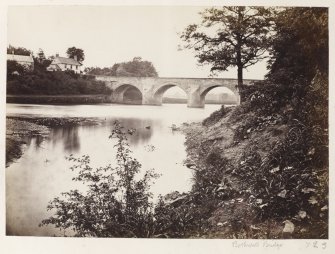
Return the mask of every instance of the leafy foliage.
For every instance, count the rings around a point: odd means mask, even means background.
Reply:
[[[29,50],[23,47],[16,47],[9,45],[9,47],[7,47],[7,54],[12,54],[14,53],[16,55],[23,55],[28,56],[32,54],[32,51]]]
[[[94,169],[90,165],[90,160],[89,156],[83,156],[80,158],[69,157],[69,160],[77,163],[70,169],[78,171],[78,176],[72,179],[86,185],[88,189],[86,193],[81,193],[77,190],[73,190],[62,194],[63,199],[57,197],[49,204],[48,209],[56,210],[56,214],[48,219],[42,221],[42,225],[52,224],[61,229],[72,229],[79,236],[110,237],[148,237],[152,235],[154,219],[153,210],[153,205],[149,199],[153,196],[149,190],[151,181],[159,176],[152,170],[146,171],[143,177],[139,179],[138,175],[141,168],[141,164],[131,156],[131,151],[127,142],[127,135],[132,135],[135,130],[125,130],[117,121],[110,137],[117,140],[115,146],[117,150],[116,157],[117,165],[115,168],[110,165]]]
[[[18,63],[14,60],[7,60],[7,80],[10,80],[15,79],[16,76],[25,74],[27,72],[26,67]]]
[[[267,8],[259,7],[229,7],[225,6],[220,8],[213,8],[207,9],[201,13],[203,22],[199,25],[193,24],[188,26],[180,36],[186,43],[186,49],[195,49],[196,57],[201,64],[212,64],[211,71],[226,71],[228,67],[235,66],[238,68],[238,79],[239,85],[243,85],[243,79],[242,70],[256,63],[260,60],[264,58],[264,54],[269,45],[272,22],[272,10]]]
[[[74,47],[71,47],[67,49],[66,53],[69,58],[73,58],[74,60],[75,56],[77,57],[77,61],[80,63],[82,63],[84,61],[85,57],[84,51],[82,49]]]
[[[37,54],[37,57],[34,57],[34,69],[41,71],[46,71],[47,67],[51,64],[52,60],[51,58],[47,59],[45,56],[44,51],[40,48]]]
[[[94,67],[86,68],[85,71],[87,74],[96,75],[119,76],[134,77],[155,77],[159,76],[155,68],[152,63],[148,61],[144,61],[139,57],[135,57],[132,61],[119,63],[114,64],[111,68],[106,67],[104,68]]]
[[[234,172],[251,191],[253,198],[252,202],[261,218],[292,219],[298,223],[307,224],[315,230],[316,237],[327,237],[328,176],[328,55],[327,10],[323,8],[288,8],[278,15],[276,22],[277,34],[273,41],[272,56],[269,67],[270,71],[266,81],[249,88],[245,91],[248,102],[243,105],[244,111],[255,116],[235,130],[235,139],[249,138],[245,130],[254,130],[260,127],[262,123],[261,119],[276,120],[273,124],[285,124],[288,128],[286,135],[264,157],[258,153],[256,147],[251,147],[242,158],[239,167]],[[307,214],[305,220],[297,214]]]
[[[72,71],[58,72],[49,72],[44,69],[41,65],[40,68],[36,68],[33,72],[23,72],[23,75],[15,75],[7,79],[7,94],[18,95],[30,95],[34,94],[49,95],[56,95],[85,94],[110,94],[111,90],[102,82],[94,80],[92,78],[76,74]],[[13,68],[11,62],[6,68]]]

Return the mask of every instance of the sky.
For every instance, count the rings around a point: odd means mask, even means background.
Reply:
[[[7,31],[8,35],[7,44],[16,47],[24,47],[31,50],[36,54],[39,48],[43,49],[46,56],[58,54],[65,57],[67,48],[74,46],[84,50],[85,56],[84,67],[109,67],[118,62],[130,61],[135,57],[139,56],[144,60],[151,61],[157,70],[160,77],[192,77],[197,78],[210,76],[210,66],[199,66],[193,52],[189,50],[178,50],[178,46],[183,43],[179,35],[189,24],[202,22],[199,13],[206,7],[192,6],[123,6],[10,6],[8,10],[8,16]],[[263,79],[266,72],[266,62],[264,61],[244,70],[244,79]],[[235,68],[221,73],[216,77],[229,78],[237,78],[237,71]]]

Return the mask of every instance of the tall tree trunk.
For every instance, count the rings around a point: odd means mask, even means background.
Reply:
[[[242,64],[240,65],[238,65],[238,71],[237,69],[238,75],[237,75],[238,77],[238,87],[242,86],[243,84],[243,69]]]
[[[237,53],[237,73],[238,81],[237,88],[239,92],[240,96],[240,102],[243,102],[244,100],[242,91],[243,87],[243,66],[241,58],[241,44],[238,37],[237,49],[236,47]]]
[[[243,84],[243,68],[241,52],[242,48],[242,37],[238,31],[237,36],[237,46],[236,48],[237,52],[237,56],[236,60],[237,64],[238,71],[237,69],[238,83],[237,87],[240,95],[240,102],[243,102],[244,100],[242,92]],[[243,9],[241,8],[239,8],[238,13],[238,23],[241,24],[243,19],[242,15]]]
[[[245,99],[243,95],[243,68],[242,64],[240,65],[238,65],[238,71],[237,69],[238,75],[237,74],[238,78],[238,83],[237,88],[240,96],[240,100],[239,102],[241,103],[245,101]]]

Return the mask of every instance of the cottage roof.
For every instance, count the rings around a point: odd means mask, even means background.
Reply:
[[[32,56],[30,55],[31,56],[19,55],[11,54],[7,54],[7,60],[12,60],[18,62],[22,62],[33,63],[34,61]]]
[[[71,58],[61,57],[57,56],[59,57],[55,57],[52,63],[53,64],[64,64],[75,65],[80,65],[78,66],[82,65],[77,61],[76,60]]]
[[[56,64],[52,64],[54,63],[50,64],[47,68],[47,70],[56,70],[60,71],[62,69]]]

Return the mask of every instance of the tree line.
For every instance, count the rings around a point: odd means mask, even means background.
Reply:
[[[85,73],[93,75],[119,76],[128,77],[158,77],[158,74],[155,68],[151,62],[143,60],[142,59],[141,57],[134,57],[132,61],[117,63],[116,63],[111,67],[106,67],[102,68],[98,67],[91,67],[85,68]]]

